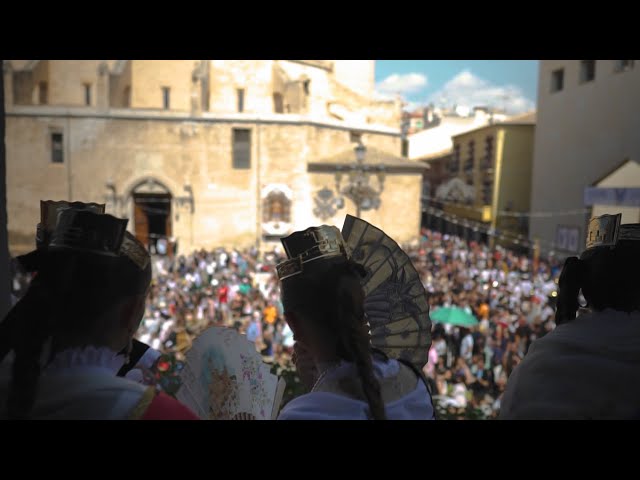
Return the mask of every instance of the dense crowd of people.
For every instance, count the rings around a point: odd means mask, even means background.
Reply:
[[[293,334],[284,321],[274,266],[284,258],[277,252],[268,253],[259,258],[257,250],[229,251],[221,248],[211,252],[197,251],[188,256],[180,256],[176,258],[156,257],[153,264],[154,278],[148,301],[146,314],[138,333],[139,340],[159,350],[176,352],[179,356],[187,350],[194,337],[210,326],[232,327],[247,335],[248,340],[255,342],[267,362],[279,358],[293,349]]]
[[[432,345],[424,371],[430,381],[440,414],[450,418],[495,417],[500,408],[500,400],[508,377],[524,356],[533,340],[543,336],[554,328],[554,307],[560,263],[543,261],[533,263],[531,259],[498,246],[493,247],[424,229],[420,241],[407,249],[429,295],[432,313],[442,306],[457,306],[476,316],[478,324],[469,328],[434,322]],[[284,320],[275,266],[286,257],[278,250],[261,255],[254,249],[241,251],[221,249],[211,251],[198,251],[186,256],[156,256],[153,260],[153,280],[144,318],[137,334],[139,340],[160,351],[175,353],[178,358],[182,357],[198,334],[211,325],[232,327],[247,335],[267,362],[289,366],[294,342],[293,334]],[[14,294],[18,297],[28,281],[19,271],[14,273]]]
[[[414,264],[419,271],[429,295],[432,313],[441,307],[456,306],[477,317],[478,325],[468,328],[448,324],[434,323],[431,350],[425,372],[432,381],[434,395],[442,413],[454,417],[468,417],[473,411],[475,416],[492,418],[496,416],[508,377],[524,356],[533,340],[543,336],[554,328],[555,300],[557,296],[557,283],[562,263],[553,260],[532,262],[529,257],[520,255],[499,246],[490,248],[486,245],[431,231],[424,231],[419,250],[412,252]]]

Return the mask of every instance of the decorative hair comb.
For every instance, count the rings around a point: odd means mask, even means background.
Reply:
[[[47,246],[51,239],[51,235],[56,227],[59,215],[63,210],[70,209],[81,211],[89,211],[100,214],[105,214],[105,205],[103,204],[78,202],[58,201],[47,200],[49,201],[40,201],[40,212],[41,216],[40,221],[36,228],[36,248],[42,248]]]
[[[125,232],[125,233],[120,250],[121,254],[126,256],[131,260],[142,270],[146,268],[150,261],[150,256],[144,245],[129,232]]]
[[[289,259],[277,265],[276,268],[279,280],[283,280],[303,272],[303,268],[304,264],[315,260],[332,257],[342,256],[348,259],[349,257],[348,249],[340,231],[337,227],[324,225],[319,227],[311,227],[303,231],[296,232],[281,240],[286,253]]]
[[[622,214],[604,215],[592,218],[589,223],[587,234],[586,245],[586,250],[599,247],[607,247],[614,248],[617,243],[622,240],[629,241],[640,241],[640,224],[627,224],[621,225]]]
[[[630,240],[635,241],[640,241],[640,224],[636,223],[634,224],[627,224],[621,225],[618,235],[618,241],[624,240],[626,241]]]
[[[100,214],[85,210],[76,210],[68,208],[62,210],[59,214],[58,221],[48,246],[50,250],[67,249],[109,256],[119,256],[128,221],[127,219],[120,219],[107,214]]]
[[[589,249],[597,247],[603,247],[607,246],[612,247],[617,243],[619,230],[621,221],[621,214],[615,215],[604,215],[592,218],[589,223],[588,227],[586,243],[586,249]]]

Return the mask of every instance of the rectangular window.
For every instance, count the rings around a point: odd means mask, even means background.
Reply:
[[[209,84],[208,77],[206,77],[201,79],[201,95],[202,111],[209,111],[209,102],[210,98],[209,91]]]
[[[457,144],[454,147],[453,158],[449,166],[449,171],[453,174],[457,174],[459,169],[460,159],[460,146],[461,145]]]
[[[125,108],[129,108],[131,104],[131,90],[130,86],[126,86],[124,89],[123,94],[123,107]]]
[[[92,103],[91,92],[91,84],[86,83],[88,84],[84,84],[84,91],[85,105],[89,107]]]
[[[634,60],[616,60],[615,62],[615,66],[614,71],[616,72],[620,72],[627,71],[632,69],[634,65]]]
[[[401,156],[406,158],[408,157],[408,153],[409,141],[406,139],[402,139],[401,150]]]
[[[475,143],[472,139],[468,145],[468,157],[465,163],[464,170],[468,173],[472,171],[474,166],[474,157]]]
[[[559,69],[553,71],[551,75],[551,93],[559,92],[563,90],[564,76],[564,69]]]
[[[51,163],[64,163],[63,133],[51,133]]]
[[[241,113],[244,111],[244,97],[245,93],[244,89],[237,89],[237,111]]]
[[[278,93],[274,93],[273,96],[274,108],[274,112],[277,113],[284,113],[283,97],[282,94]]]
[[[232,137],[233,145],[233,169],[249,169],[251,166],[251,130],[247,129],[232,129],[233,139]]]
[[[350,142],[353,143],[361,143],[362,139],[362,132],[352,131],[350,133]]]
[[[580,66],[580,83],[584,83],[592,81],[595,79],[595,66],[596,60],[582,60]]]
[[[39,103],[40,105],[44,105],[48,104],[48,87],[47,82],[40,82],[39,85]]]
[[[163,108],[166,110],[170,109],[170,88],[168,87],[162,87],[163,99]]]
[[[491,205],[492,201],[493,187],[493,181],[490,177],[486,177],[483,181],[482,192],[482,201],[483,205]]]
[[[491,169],[493,166],[493,142],[494,140],[492,136],[487,136],[485,139],[485,156],[484,161],[482,165],[484,169]]]

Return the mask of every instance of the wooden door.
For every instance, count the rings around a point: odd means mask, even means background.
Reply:
[[[135,235],[137,239],[144,244],[146,248],[149,248],[149,224],[147,215],[144,209],[144,205],[138,201],[138,199],[134,198],[134,213]]]
[[[165,234],[167,238],[173,237],[172,236],[172,209],[171,196],[167,194],[166,199],[166,207],[167,215],[165,221]]]

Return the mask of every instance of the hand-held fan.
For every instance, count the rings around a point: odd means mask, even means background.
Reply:
[[[185,365],[181,373],[181,386],[175,397],[204,419],[216,420],[247,419],[267,420],[276,417],[285,387],[283,380],[270,373],[270,369],[262,360],[253,343],[249,342],[245,336],[232,329],[220,327],[211,327],[196,338],[186,356]]]
[[[361,219],[347,214],[342,232],[353,260],[363,266],[368,273],[362,282],[366,297],[364,307],[370,327],[372,345],[393,358],[409,361],[420,369],[427,363],[429,350],[431,343],[431,325],[427,295],[418,273],[407,255],[398,244],[381,230]]]

